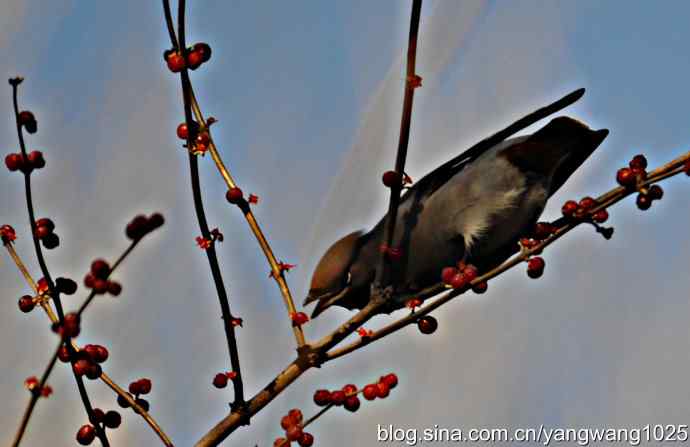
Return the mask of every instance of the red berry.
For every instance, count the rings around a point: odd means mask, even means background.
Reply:
[[[94,426],[90,425],[83,425],[77,433],[76,438],[77,442],[82,445],[90,445],[96,437],[96,430]]]
[[[353,384],[348,384],[344,386],[343,385],[342,391],[346,393],[345,394],[349,396],[357,393],[357,387]]]
[[[194,70],[200,66],[204,61],[203,60],[203,55],[198,51],[192,51],[188,53],[187,57],[187,61],[190,68],[190,69]]]
[[[27,131],[32,134],[36,132],[37,128],[37,122],[32,112],[28,111],[21,111],[18,116],[18,121],[20,125],[24,126]]]
[[[209,144],[210,140],[209,134],[207,132],[203,132],[198,134],[195,140],[196,144],[198,145],[202,145],[206,146]]]
[[[635,167],[633,168],[631,168],[632,173],[637,177],[638,177],[642,180],[645,180],[647,177],[647,173],[644,169]]]
[[[77,290],[77,286],[76,282],[71,279],[62,277],[58,277],[55,282],[55,286],[59,293],[64,293],[62,294],[70,295],[74,294]]]
[[[639,155],[634,156],[629,163],[630,168],[635,169],[635,168],[644,170],[645,169],[646,169],[648,165],[647,160],[645,156],[641,154],[637,154]]]
[[[690,160],[688,160],[684,163],[683,168],[683,170],[686,175],[689,176],[690,176]]]
[[[133,240],[137,240],[144,236],[149,230],[149,220],[146,216],[142,215],[136,215],[132,220],[126,227],[126,234],[129,239]]]
[[[234,204],[238,204],[242,200],[243,194],[242,190],[239,188],[235,187],[230,189],[229,189],[226,194],[226,200],[230,203]]]
[[[463,273],[456,273],[451,279],[450,283],[449,283],[451,287],[455,288],[453,289],[458,289],[462,288],[467,285],[467,280]]]
[[[89,369],[91,365],[89,361],[85,359],[78,359],[72,366],[73,370],[76,375],[81,376],[85,375]]]
[[[59,246],[59,238],[55,233],[51,233],[42,239],[42,243],[45,248],[51,250]]]
[[[95,352],[91,355],[93,360],[97,362],[97,363],[101,363],[105,362],[108,358],[109,357],[109,353],[107,349],[103,346],[99,345],[95,345]]]
[[[652,203],[651,199],[648,195],[640,193],[637,197],[636,201],[637,207],[641,210],[647,210],[651,207]]]
[[[178,138],[182,139],[183,140],[187,140],[189,136],[188,126],[187,126],[186,122],[184,122],[179,124],[176,131]]]
[[[625,167],[618,170],[616,175],[616,179],[619,184],[626,187],[632,186],[635,184],[636,180],[635,176],[630,168]]]
[[[570,217],[574,215],[578,208],[578,204],[574,200],[570,200],[566,202],[565,203],[562,208],[562,214],[567,217]]]
[[[118,405],[122,408],[128,408],[131,406],[128,400],[123,397],[122,395],[118,395],[117,401]],[[128,392],[129,397],[133,397],[129,394]]]
[[[352,412],[356,412],[359,408],[361,403],[360,402],[359,398],[356,396],[351,396],[347,398],[346,399],[344,403],[344,408],[349,411]]]
[[[392,373],[390,373],[383,377],[382,377],[380,381],[385,383],[390,387],[388,388],[392,389],[396,387],[398,383],[398,379],[396,374]]]
[[[22,312],[27,313],[33,310],[35,306],[35,304],[32,297],[28,295],[24,295],[19,299],[18,303],[19,307]]]
[[[331,402],[331,394],[328,390],[320,389],[315,392],[313,397],[314,403],[318,406],[328,406]]]
[[[539,257],[534,257],[529,259],[527,273],[530,278],[536,278],[540,277],[543,273],[545,265],[543,258]]]
[[[39,294],[45,294],[49,292],[49,286],[47,280],[44,278],[42,278],[38,280],[37,285],[37,290]]]
[[[582,198],[579,203],[579,207],[586,211],[592,208],[596,205],[596,201],[592,198],[588,196],[583,198]]]
[[[293,324],[299,326],[304,324],[309,321],[309,317],[303,312],[299,312],[291,314],[291,318],[293,322]]]
[[[211,48],[207,43],[201,42],[200,43],[196,43],[193,47],[193,51],[199,53],[202,57],[202,62],[206,62],[210,59],[212,52]]]
[[[21,154],[17,153],[10,153],[5,158],[5,163],[9,171],[13,172],[21,169],[23,164],[23,160]]]
[[[593,221],[599,223],[603,223],[607,221],[609,216],[609,213],[604,209],[597,211],[592,217]]]
[[[213,385],[217,388],[221,389],[226,387],[228,382],[228,379],[226,375],[221,373],[217,373],[219,374],[216,374],[213,380]]]
[[[95,279],[93,275],[90,273],[88,273],[84,278],[84,283],[85,287],[89,288],[93,288],[94,286]]]
[[[377,385],[373,384],[369,384],[364,387],[363,391],[363,395],[366,400],[373,400],[377,397],[378,393]]]
[[[652,185],[649,189],[649,195],[652,200],[660,200],[663,196],[664,192],[662,188],[658,185],[654,184],[656,185]]]
[[[146,378],[142,378],[137,381],[139,385],[139,394],[147,394],[151,392],[152,388],[152,383],[150,379]]]
[[[108,281],[107,284],[107,292],[114,296],[118,296],[121,292],[122,291],[122,287],[120,283],[113,281]]]
[[[467,265],[463,271],[463,275],[468,283],[474,280],[478,275],[478,271],[476,267],[472,265]]]
[[[289,415],[286,415],[281,418],[280,424],[283,429],[286,430],[295,425],[295,423]]]
[[[485,280],[476,284],[472,287],[473,292],[477,294],[481,294],[486,292],[488,288],[488,284]]]
[[[304,432],[300,438],[299,437],[298,444],[302,447],[308,447],[312,446],[314,441],[314,437],[310,433]]]
[[[295,408],[288,411],[288,417],[292,420],[294,425],[301,424],[303,420],[303,416],[302,412],[298,409]]]
[[[70,361],[70,355],[69,350],[66,345],[62,345],[59,350],[58,353],[58,358],[61,362],[66,363]]]
[[[91,422],[95,424],[99,424],[103,422],[105,415],[105,413],[99,408],[94,408],[93,413],[91,418]]]
[[[430,316],[424,316],[417,321],[418,328],[422,334],[431,334],[437,330],[438,326],[438,322],[434,317]]]
[[[86,344],[82,349],[82,350],[93,362],[97,362],[96,361],[95,357],[97,356],[97,346],[92,344]]]
[[[87,378],[91,380],[95,380],[99,378],[102,374],[102,370],[101,366],[95,363],[91,363],[85,374]]]
[[[64,318],[64,326],[65,336],[71,337],[75,337],[79,334],[80,330],[80,318],[78,314],[74,313],[67,313]]]
[[[281,437],[278,437],[274,442],[274,447],[289,447],[291,443],[285,438]]]
[[[442,271],[441,277],[444,284],[451,284],[452,279],[458,272],[457,268],[451,267],[445,267]]]
[[[345,393],[341,390],[336,390],[338,391],[333,391],[331,394],[331,400],[334,405],[339,406],[343,404],[346,399],[346,397]]]
[[[96,279],[106,279],[110,272],[110,267],[108,263],[102,259],[98,259],[93,261],[91,265],[91,272]]]
[[[140,385],[138,381],[133,381],[135,382],[131,382],[128,387],[129,392],[134,395],[137,395],[141,393],[140,389]]]
[[[93,291],[97,294],[105,294],[108,290],[108,283],[110,283],[106,280],[100,279],[95,279],[93,285]]]
[[[545,222],[538,222],[535,226],[534,235],[533,233],[533,238],[539,241],[547,239],[555,230],[553,226],[549,223]]]
[[[146,412],[148,412],[150,407],[149,403],[147,400],[140,398],[138,398],[134,401]],[[138,411],[136,410],[134,411],[138,413]]]
[[[303,434],[303,430],[301,426],[297,425],[294,425],[286,429],[286,438],[290,441],[297,441],[301,438]]]
[[[42,169],[46,164],[45,160],[41,151],[31,151],[27,157],[28,161],[34,169]]]
[[[170,70],[174,73],[180,72],[184,69],[185,65],[185,61],[182,55],[178,52],[175,52],[168,55],[167,60],[167,65]]]
[[[376,384],[377,393],[377,397],[382,399],[387,397],[389,394],[390,389],[386,383],[384,382],[380,382]]]
[[[386,171],[382,176],[382,181],[385,186],[391,188],[394,186],[398,186],[402,184],[402,175],[401,175],[395,171]]]
[[[118,411],[110,410],[105,414],[103,422],[105,426],[109,428],[114,429],[119,427],[121,423],[121,416]]]

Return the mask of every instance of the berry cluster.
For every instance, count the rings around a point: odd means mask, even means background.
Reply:
[[[9,244],[17,239],[16,232],[12,226],[8,225],[2,225],[0,228],[0,238],[4,244]]]
[[[180,123],[177,128],[177,135],[180,139],[185,140],[192,139],[192,147],[188,148],[191,153],[197,155],[204,155],[208,149],[211,141],[209,133],[205,130],[200,131],[199,123],[192,121],[192,125],[188,127],[186,122]]]
[[[619,184],[627,188],[637,188],[639,193],[636,199],[636,204],[639,209],[643,210],[647,210],[651,207],[653,200],[660,200],[663,196],[663,189],[658,185],[652,185],[648,188],[642,187],[637,187],[641,182],[647,179],[647,173],[646,169],[648,164],[644,155],[638,154],[630,160],[628,167],[621,168],[617,172],[616,179]],[[690,176],[690,162],[686,162],[684,166],[684,171]]]
[[[40,381],[36,376],[32,376],[25,379],[24,384],[25,386],[30,392],[39,394],[42,397],[48,398],[53,392],[52,388],[48,385],[44,385],[43,387],[40,387]]]
[[[331,391],[324,389],[320,389],[315,392],[313,398],[315,405],[323,407],[331,405],[336,406],[343,406],[347,410],[353,412],[358,410],[361,403],[357,395],[360,392],[354,384],[347,384],[339,390]],[[367,384],[361,391],[365,399],[370,401],[376,398],[386,398],[389,394],[390,390],[396,387],[398,383],[398,378],[393,372],[384,376],[380,377],[379,381],[375,383]]]
[[[41,151],[32,151],[25,156],[21,153],[10,153],[5,158],[5,163],[8,170],[12,172],[19,171],[26,174],[30,173],[35,169],[41,169],[47,165]]]
[[[160,227],[164,224],[164,217],[159,213],[155,213],[149,216],[137,215],[126,225],[126,236],[133,241],[137,241],[144,237],[144,236]]]
[[[152,388],[152,383],[150,379],[146,378],[141,378],[130,383],[128,388],[129,392],[126,394],[134,400],[137,405],[142,408],[143,411],[148,412],[150,407],[149,402],[145,399],[141,398],[140,396],[150,393]],[[128,408],[131,406],[128,400],[120,395],[117,400],[119,406],[123,408]],[[134,409],[135,413],[139,410]]]
[[[81,322],[79,314],[73,312],[65,315],[62,323],[57,322],[52,325],[51,329],[56,333],[62,337],[67,338],[73,338],[78,336],[80,332],[80,324]]]
[[[473,286],[470,284],[478,275],[478,271],[476,267],[470,264],[465,264],[463,261],[458,262],[457,267],[446,267],[442,270],[441,275],[442,282],[449,288],[460,289],[464,291],[471,287],[475,293],[481,293],[485,292],[488,286],[485,282],[481,282]]]
[[[105,412],[99,408],[95,408],[92,413],[91,424],[84,424],[78,431],[76,437],[77,442],[81,445],[90,445],[94,440],[96,436],[96,426],[100,426],[100,428],[104,430],[105,428],[114,429],[118,428],[121,424],[122,418],[119,412],[112,410]]]
[[[122,287],[118,282],[107,280],[112,270],[106,260],[98,259],[92,262],[90,272],[85,275],[84,284],[87,288],[93,289],[93,292],[100,295],[107,293],[109,293],[114,296],[118,296],[121,293]]]
[[[41,218],[35,221],[36,228],[34,236],[41,241],[43,245],[46,249],[52,249],[56,248],[59,244],[59,239],[58,235],[54,233],[55,225],[51,219],[47,218]]]
[[[308,447],[313,445],[314,439],[313,435],[303,431],[303,417],[302,413],[299,409],[293,408],[281,420],[281,426],[285,431],[285,437],[280,437],[275,440],[274,447],[286,447],[291,445],[291,442],[297,442],[302,447]]]
[[[571,200],[566,201],[561,210],[564,217],[576,219],[583,219],[590,216],[593,221],[599,223],[605,222],[608,218],[608,212],[605,210],[600,210],[593,213],[590,211],[599,204],[592,197],[586,196],[578,202]]]
[[[85,376],[92,381],[101,377],[102,371],[100,364],[106,361],[109,356],[108,350],[104,347],[100,345],[88,344],[78,351],[74,350],[71,352],[70,348],[64,343],[58,352],[58,359],[64,363],[72,362],[72,368],[75,374],[79,376]]]
[[[195,70],[210,59],[212,51],[209,45],[205,43],[197,43],[187,49],[187,61],[179,51],[171,50],[166,50],[163,55],[168,67],[172,73],[176,73],[180,72],[186,67],[190,69]]]
[[[219,373],[215,375],[212,382],[215,387],[219,389],[225,388],[227,385],[229,380],[233,380],[237,377],[237,373],[234,371],[229,371],[227,372]]]

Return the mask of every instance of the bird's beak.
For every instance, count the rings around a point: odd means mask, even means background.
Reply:
[[[306,298],[304,302],[305,306],[317,300],[319,300],[311,316],[311,320],[312,319],[319,315],[329,307],[331,306],[348,294],[351,290],[351,286],[347,285],[345,288],[338,292],[333,292],[321,295],[309,294]]]

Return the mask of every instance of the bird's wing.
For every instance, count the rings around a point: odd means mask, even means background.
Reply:
[[[525,116],[498,132],[477,143],[462,153],[430,172],[412,186],[401,199],[401,203],[414,195],[418,197],[431,194],[469,163],[500,142],[546,117],[561,110],[579,100],[585,94],[585,89],[581,88],[572,92],[560,99]]]

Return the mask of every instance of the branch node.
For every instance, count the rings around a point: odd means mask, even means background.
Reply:
[[[239,415],[239,426],[249,426],[250,424],[251,413],[250,413],[248,405],[246,401],[242,400],[243,401],[236,401],[229,404],[232,412]]]
[[[306,345],[301,346],[296,349],[298,355],[295,363],[301,370],[305,370],[313,367],[320,368],[321,364],[323,364],[325,360],[325,354],[320,350],[315,348],[308,344],[304,344]]]

